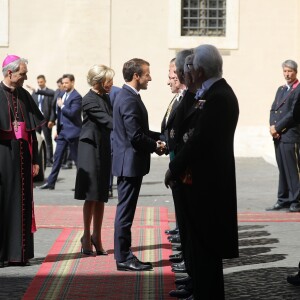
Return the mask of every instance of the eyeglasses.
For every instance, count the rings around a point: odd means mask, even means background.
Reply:
[[[188,70],[191,70],[192,68],[193,67],[190,67],[194,65],[191,63],[187,63],[186,65]]]

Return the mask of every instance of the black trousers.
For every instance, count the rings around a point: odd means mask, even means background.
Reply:
[[[188,210],[187,212],[188,203],[191,199],[191,188],[189,185],[185,185],[179,182],[172,188],[172,193],[174,202],[175,212],[176,217],[180,236],[183,257],[187,271],[188,275],[192,276],[191,275],[190,267],[191,247],[191,243],[190,239],[191,237],[191,233],[187,226]]]
[[[224,300],[225,298],[224,286],[223,269],[223,263],[221,258],[211,249],[205,245],[203,245],[201,241],[198,237],[195,231],[192,239],[191,268],[191,275],[193,282],[193,295],[195,300]]]
[[[299,170],[300,170],[299,147],[299,143],[287,143],[279,142],[275,141],[274,145],[275,147],[275,151],[276,159],[279,171],[278,197],[278,203],[283,204],[289,204],[294,203],[299,201],[300,193]]]

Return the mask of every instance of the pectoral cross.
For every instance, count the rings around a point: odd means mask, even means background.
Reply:
[[[20,123],[16,120],[13,121],[13,126],[16,133],[18,130],[19,125],[20,127]]]

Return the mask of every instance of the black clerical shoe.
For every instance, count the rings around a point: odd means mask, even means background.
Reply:
[[[175,280],[175,284],[180,284],[180,285],[189,283],[190,281],[191,283],[191,278],[188,274],[188,276],[182,277]]]
[[[300,212],[300,203],[299,202],[297,203],[292,203],[290,206],[289,211],[292,212]]]
[[[169,257],[169,261],[173,262],[174,263],[178,263],[182,261],[183,260],[183,256],[181,251],[180,253],[171,255]]]
[[[297,275],[291,275],[287,276],[287,282],[295,286],[300,286],[300,280],[299,273],[295,274]]]
[[[179,233],[179,232],[178,228],[174,228],[174,229],[165,230],[165,234],[170,235],[174,235]]]
[[[38,189],[45,189],[54,190],[55,188],[55,187],[50,185],[47,183],[44,184],[38,187]]]
[[[21,262],[10,262],[9,260],[8,265],[9,266],[20,266],[24,267],[26,266],[30,266],[30,264],[28,260]]]
[[[147,265],[142,263],[135,257],[132,258],[124,262],[116,262],[117,270],[120,271],[147,271],[152,270],[152,265]]]
[[[291,205],[289,203],[285,204],[282,204],[277,202],[273,207],[267,208],[266,207],[266,211],[276,211],[287,208]]]

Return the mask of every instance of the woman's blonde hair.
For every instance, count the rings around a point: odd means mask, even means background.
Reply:
[[[99,65],[95,64],[97,65],[92,66],[88,72],[87,79],[88,84],[91,86],[92,86],[97,83],[104,83],[107,81],[108,81],[112,80],[115,74],[114,70],[104,65]]]

